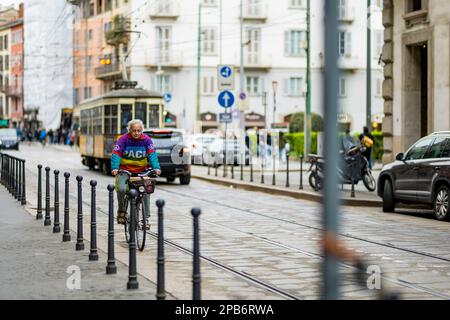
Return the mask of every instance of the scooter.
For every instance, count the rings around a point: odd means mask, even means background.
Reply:
[[[340,184],[354,184],[356,185],[362,180],[365,186],[370,192],[374,192],[376,189],[376,181],[371,172],[368,161],[362,154],[367,149],[362,146],[355,146],[345,152],[341,150],[340,154],[341,156],[338,162],[337,168],[338,180]],[[311,165],[309,171],[310,171],[309,182],[310,186],[316,191],[323,190],[323,183],[325,176],[325,162],[323,157],[312,154],[308,156]]]

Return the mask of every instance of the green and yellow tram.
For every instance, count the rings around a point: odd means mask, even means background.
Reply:
[[[102,96],[83,101],[80,105],[75,108],[75,117],[79,117],[80,129],[79,145],[84,164],[92,170],[98,169],[106,173],[110,173],[110,159],[114,145],[119,137],[127,132],[127,123],[133,119],[141,119],[147,129],[160,128],[164,127],[164,102],[162,94],[134,87],[138,84],[134,82],[125,84],[116,84],[116,89]]]

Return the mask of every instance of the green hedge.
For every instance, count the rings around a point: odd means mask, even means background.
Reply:
[[[304,153],[304,135],[303,131],[298,133],[294,133],[286,134],[285,136],[288,141],[289,141],[290,147],[290,156],[297,157],[298,157]],[[317,154],[317,136],[318,136],[317,132],[312,132],[311,135],[311,153],[313,154]]]
[[[303,131],[298,133],[291,133],[285,135],[289,142],[291,151],[290,155],[294,157],[298,157],[304,153],[304,135]],[[373,131],[372,134],[374,138],[373,159],[376,160],[381,160],[383,156],[383,139],[384,137],[382,132],[378,131]],[[312,132],[311,137],[311,153],[317,154],[317,139],[318,135],[317,132]],[[354,135],[356,141],[358,140],[360,133]],[[344,134],[341,133],[340,136]]]

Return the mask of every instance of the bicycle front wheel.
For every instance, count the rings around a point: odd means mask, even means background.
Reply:
[[[144,207],[143,203],[142,198],[138,198],[136,204],[136,239],[137,245],[140,251],[143,251],[145,247],[146,237],[146,221],[144,211]]]

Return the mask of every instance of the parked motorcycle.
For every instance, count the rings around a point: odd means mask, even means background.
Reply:
[[[340,184],[352,184],[352,182],[356,185],[362,180],[365,186],[370,192],[374,192],[376,189],[376,181],[371,172],[368,161],[362,154],[367,149],[362,146],[354,146],[346,151],[341,151],[337,167],[338,180]],[[309,155],[310,169],[309,183],[312,188],[317,191],[322,190],[323,186],[325,167],[325,163],[324,158],[316,155]]]

